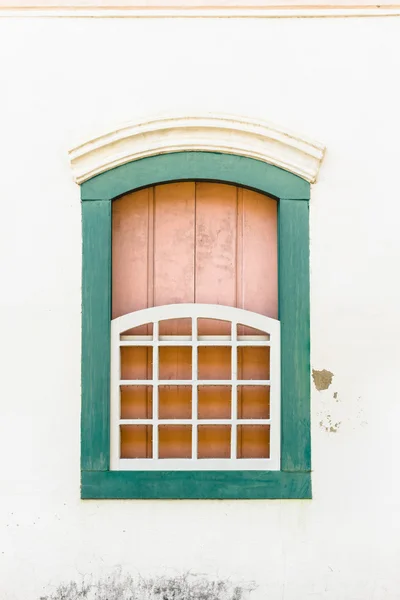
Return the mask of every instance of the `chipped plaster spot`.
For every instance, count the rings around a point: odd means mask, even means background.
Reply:
[[[322,419],[319,423],[320,427],[324,430],[329,433],[336,433],[341,425],[341,421],[333,422],[333,420],[330,414],[327,414],[324,419]]]
[[[321,370],[317,370],[313,369],[312,371],[312,375],[315,387],[318,391],[322,391],[328,389],[332,382],[334,374],[326,369]]]

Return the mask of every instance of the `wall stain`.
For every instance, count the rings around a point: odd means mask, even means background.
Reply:
[[[332,382],[334,374],[326,369],[321,370],[317,370],[313,369],[312,371],[312,375],[315,387],[318,391],[322,391],[328,389]]]
[[[156,577],[152,578],[134,577],[128,574],[123,574],[119,569],[107,577],[96,580],[85,578],[78,582],[72,581],[59,585],[54,592],[41,596],[39,600],[190,600],[245,600],[250,592],[254,591],[256,587],[254,583],[248,583],[236,584],[229,580],[221,579],[210,579],[206,577],[192,574],[185,574],[172,577]]]

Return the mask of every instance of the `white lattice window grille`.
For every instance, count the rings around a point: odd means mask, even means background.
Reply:
[[[197,304],[176,304],[145,309],[114,319],[111,323],[111,469],[119,470],[280,470],[280,325],[279,321],[245,310],[219,305]],[[202,319],[223,321],[230,335],[200,335],[199,324]],[[169,320],[189,324],[188,335],[160,335],[162,324]],[[184,368],[177,379],[172,378],[167,358],[175,353],[184,357]],[[250,352],[250,366],[247,376],[240,367],[241,357]],[[141,362],[140,369],[126,367],[126,357]],[[215,412],[207,403],[210,398],[218,399],[219,411]],[[179,399],[178,406],[171,405],[171,389]],[[255,411],[251,400],[255,393],[258,399]],[[263,378],[253,378],[254,373],[261,373]],[[131,334],[140,327],[141,335]],[[222,356],[224,364],[218,364]]]

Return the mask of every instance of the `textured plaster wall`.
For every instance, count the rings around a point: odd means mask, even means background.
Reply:
[[[0,155],[1,175],[0,416],[0,600],[36,600],[62,581],[78,580],[82,574],[104,575],[119,566],[132,573],[150,574],[177,573],[187,570],[254,582],[259,586],[253,597],[268,600],[398,600],[400,592],[400,503],[399,458],[400,378],[399,190],[398,179],[400,23],[399,19],[217,20],[21,19],[0,20],[1,91],[0,102]],[[328,150],[318,184],[313,188],[310,214],[311,238],[312,367],[333,373],[330,385],[318,391],[312,383],[313,501],[79,501],[80,319],[81,240],[79,190],[71,178],[66,151],[77,141],[113,122],[179,109],[232,113],[267,119],[326,143]]]

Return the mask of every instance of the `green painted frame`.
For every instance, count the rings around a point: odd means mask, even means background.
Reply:
[[[311,498],[310,384],[309,285],[309,208],[310,186],[305,180],[278,167],[253,159],[235,155],[193,151],[158,155],[131,162],[96,176],[81,185],[83,253],[82,278],[82,402],[81,425],[81,498],[86,499],[159,499],[256,499]],[[111,201],[128,192],[156,184],[186,180],[214,181],[243,186],[269,195],[278,199],[279,317],[281,325],[281,471],[110,471],[110,338],[111,304]]]

